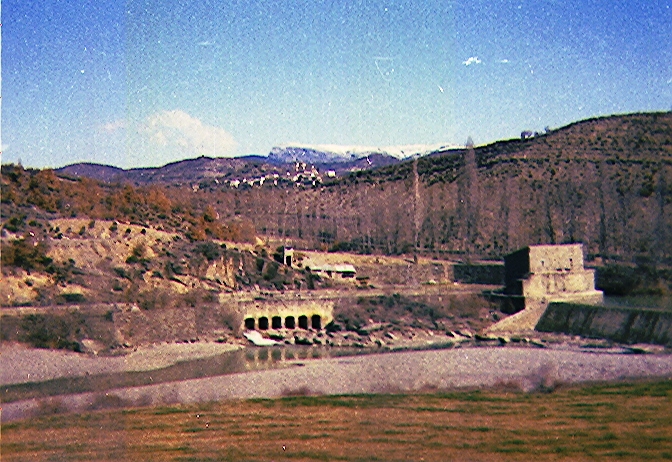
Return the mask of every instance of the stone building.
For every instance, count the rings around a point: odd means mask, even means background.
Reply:
[[[584,268],[583,251],[583,244],[568,244],[566,245],[535,245],[524,248],[505,256],[505,294],[534,299],[557,299],[589,302],[602,302],[602,292],[595,290],[595,279],[594,270]]]
[[[602,303],[603,293],[595,289],[595,270],[584,268],[583,244],[567,244],[565,245],[535,245],[523,248],[504,257],[505,269],[505,287],[500,299],[502,303],[502,311],[516,314],[491,327],[490,331],[500,331],[515,327],[533,329],[546,308],[551,301],[567,301],[594,304]]]

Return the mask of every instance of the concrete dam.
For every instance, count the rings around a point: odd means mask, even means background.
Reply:
[[[299,299],[293,300],[282,299],[278,300],[260,300],[238,304],[238,310],[242,316],[242,330],[295,329],[308,329],[321,330],[333,320],[333,314],[335,299]]]

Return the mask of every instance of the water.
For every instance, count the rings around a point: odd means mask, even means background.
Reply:
[[[288,367],[300,362],[333,357],[349,356],[366,353],[362,349],[346,348],[334,348],[286,345],[270,347],[250,347],[232,351],[210,357],[179,362],[164,368],[147,371],[134,371],[59,378],[36,383],[26,383],[4,386],[0,392],[0,400],[5,403],[21,400],[89,392],[101,392],[118,388],[132,387],[218,376],[251,371]]]

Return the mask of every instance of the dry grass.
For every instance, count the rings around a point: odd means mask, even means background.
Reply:
[[[672,381],[594,386],[577,388],[563,387],[547,394],[498,391],[480,391],[408,395],[396,394],[324,397],[316,396],[294,396],[272,400],[257,400],[122,410],[109,408],[77,415],[63,415],[51,412],[39,419],[2,425],[2,455],[4,461],[23,460],[169,460],[173,461],[364,460],[438,460],[669,460],[672,456]]]

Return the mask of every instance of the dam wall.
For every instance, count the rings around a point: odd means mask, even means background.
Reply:
[[[326,299],[303,299],[301,300],[267,300],[242,303],[237,308],[243,318],[241,329],[247,330],[288,329],[312,329],[319,330],[323,328],[333,320],[333,310],[335,301]]]
[[[456,263],[453,267],[454,281],[464,284],[503,285],[505,280],[505,268],[503,264],[499,262],[492,262],[488,263]]]
[[[618,308],[563,302],[551,302],[537,323],[535,330],[542,332],[549,332],[569,334],[592,338],[602,338],[625,344],[645,343],[672,346],[672,312],[641,308]]]

